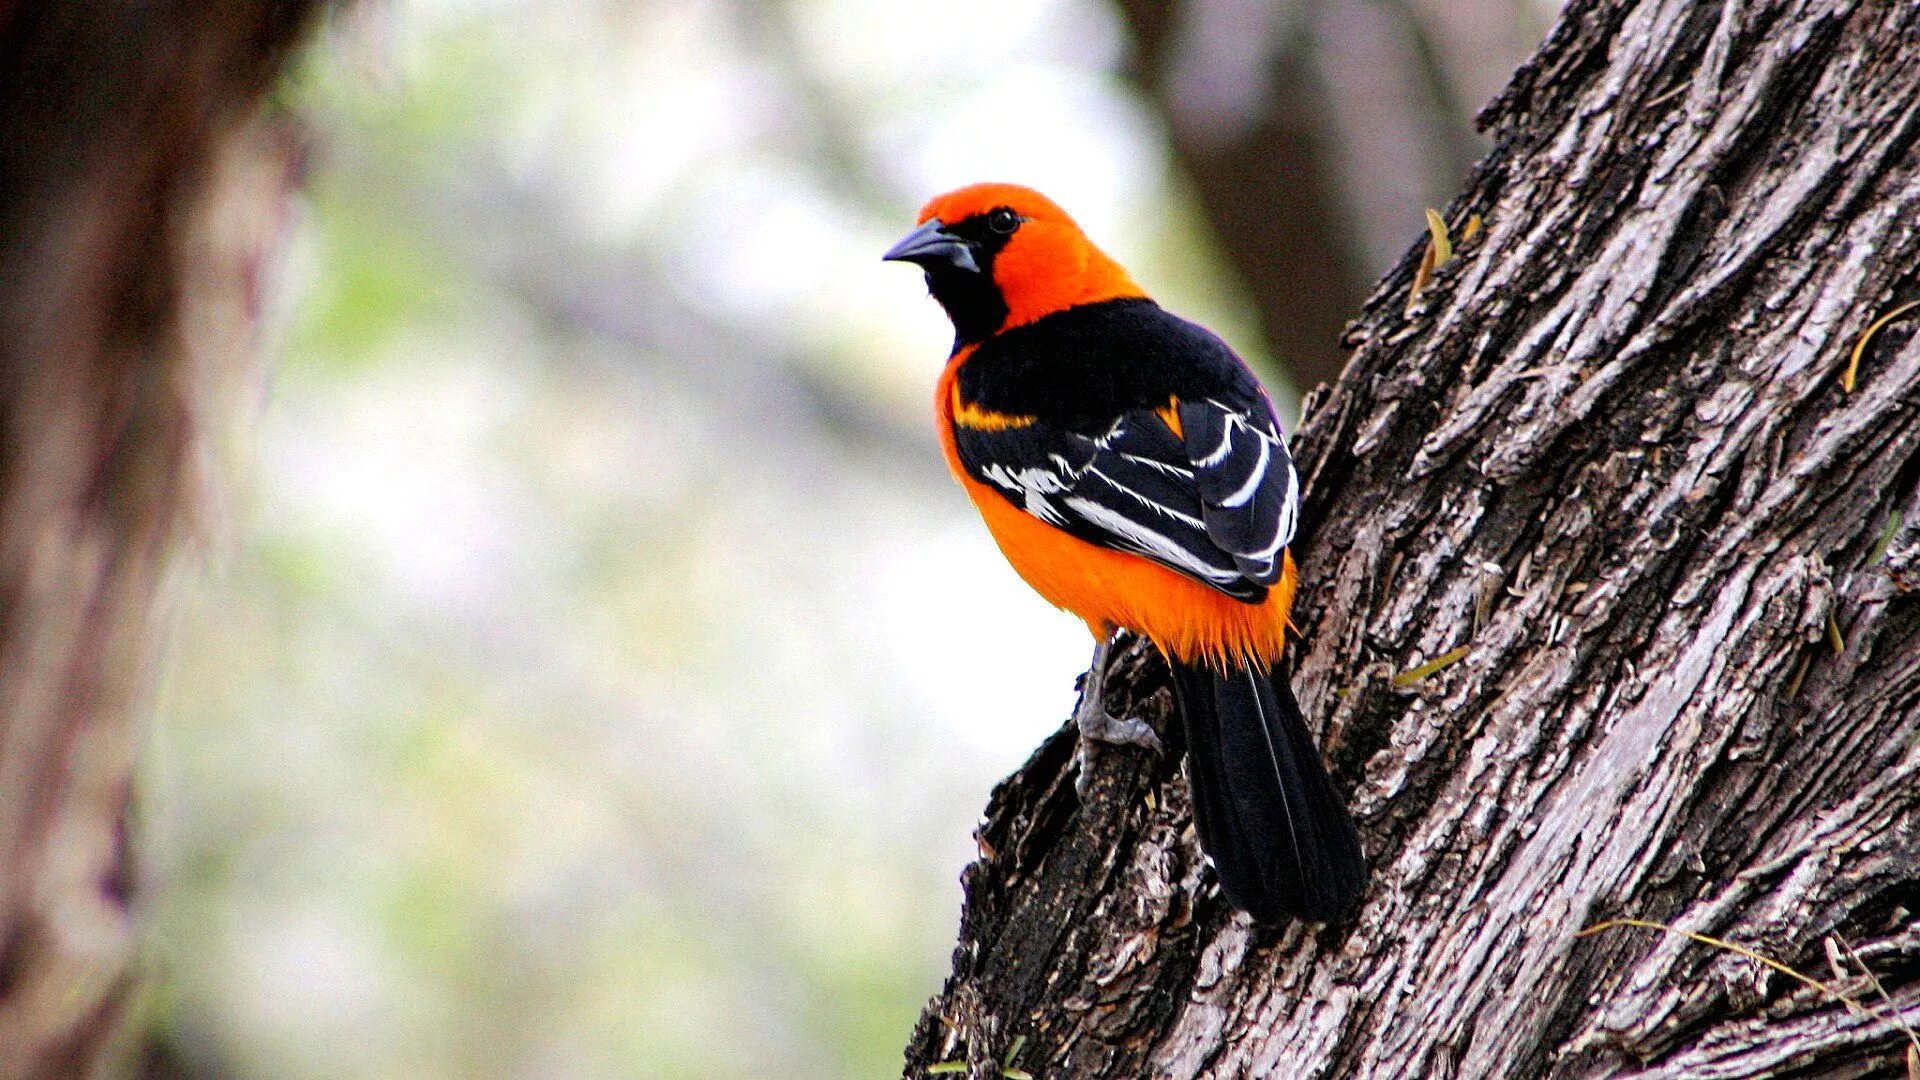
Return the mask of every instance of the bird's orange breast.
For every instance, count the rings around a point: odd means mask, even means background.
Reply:
[[[973,424],[1018,422],[1021,418],[982,419],[957,400],[956,375],[974,350],[968,345],[949,361],[936,388],[936,405],[940,442],[950,469],[971,498],[1006,558],[1020,576],[1047,601],[1084,619],[1096,636],[1104,636],[1110,626],[1124,627],[1144,635],[1166,653],[1183,661],[1237,666],[1251,659],[1268,668],[1280,658],[1296,574],[1290,557],[1284,560],[1282,575],[1261,603],[1246,603],[1142,557],[1090,544],[1028,513],[968,474],[958,452],[954,430],[957,413]]]

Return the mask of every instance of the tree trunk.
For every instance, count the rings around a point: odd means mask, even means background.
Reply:
[[[198,460],[231,417],[220,391],[252,348],[261,249],[275,233],[290,162],[286,145],[255,120],[256,106],[314,5],[302,0],[202,4],[0,2],[0,1078],[91,1076],[123,1065],[131,1044],[123,1022],[133,985],[126,821],[139,708],[151,671],[165,574],[194,507]]]
[[[1100,755],[1087,800],[1076,798],[1065,729],[994,793],[981,829],[952,974],[907,1048],[910,1076],[940,1064],[990,1078],[1009,1065],[1037,1076],[1730,1077],[1900,1075],[1920,1011],[1920,433],[1920,342],[1896,319],[1866,344],[1851,391],[1842,374],[1866,328],[1920,290],[1920,5],[1859,0],[1578,0],[1482,119],[1496,142],[1447,216],[1486,222],[1409,308],[1415,251],[1379,286],[1350,336],[1355,354],[1336,387],[1312,401],[1295,446],[1308,496],[1295,684],[1358,815],[1375,876],[1365,908],[1350,926],[1257,928],[1227,910],[1196,852],[1177,760],[1117,749]],[[1160,663],[1137,648],[1113,692],[1140,715],[1166,720]],[[1579,931],[1624,916],[1725,940],[1821,981],[1815,988],[1727,948],[1646,926]]]
[[[1365,294],[1371,270],[1394,259],[1425,206],[1437,206],[1453,192],[1479,148],[1453,86],[1462,80],[1453,68],[1476,63],[1502,73],[1525,56],[1533,39],[1512,6],[1488,0],[1210,0],[1117,0],[1131,44],[1129,72],[1164,120],[1171,150],[1255,308],[1271,354],[1301,390],[1336,379],[1342,367],[1339,334]],[[1444,45],[1428,32],[1429,21],[1449,33]]]

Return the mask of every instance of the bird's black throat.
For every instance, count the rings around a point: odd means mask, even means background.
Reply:
[[[984,341],[1000,329],[1008,317],[1009,309],[999,288],[992,278],[991,251],[975,253],[986,257],[979,273],[945,263],[927,266],[925,276],[930,294],[945,310],[955,330],[954,351]]]

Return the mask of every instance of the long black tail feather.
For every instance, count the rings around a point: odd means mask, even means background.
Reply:
[[[1356,830],[1344,800],[1327,773],[1292,692],[1284,666],[1268,671],[1243,667],[1223,676],[1209,667],[1173,663],[1175,691],[1184,722],[1192,799],[1201,845],[1215,865],[1228,900],[1258,921],[1270,924],[1294,917],[1323,922],[1340,920],[1356,909],[1366,886],[1367,871]]]

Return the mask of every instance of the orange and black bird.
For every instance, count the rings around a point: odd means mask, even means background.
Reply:
[[[1340,919],[1354,910],[1366,885],[1366,870],[1355,827],[1305,724],[1284,668],[1285,632],[1297,577],[1287,547],[1297,526],[1298,480],[1269,397],[1244,362],[1212,332],[1164,311],[1053,202],[1031,189],[1007,184],[975,184],[935,198],[921,210],[918,226],[882,257],[917,264],[956,331],[953,349],[936,388],[939,434],[947,461],[1014,569],[1048,601],[1083,618],[1098,642],[1075,717],[1084,738],[1158,745],[1148,724],[1106,715],[1101,686],[1116,630],[1148,638],[1169,661],[1187,748],[1187,768],[1199,837],[1229,900],[1259,921]]]

